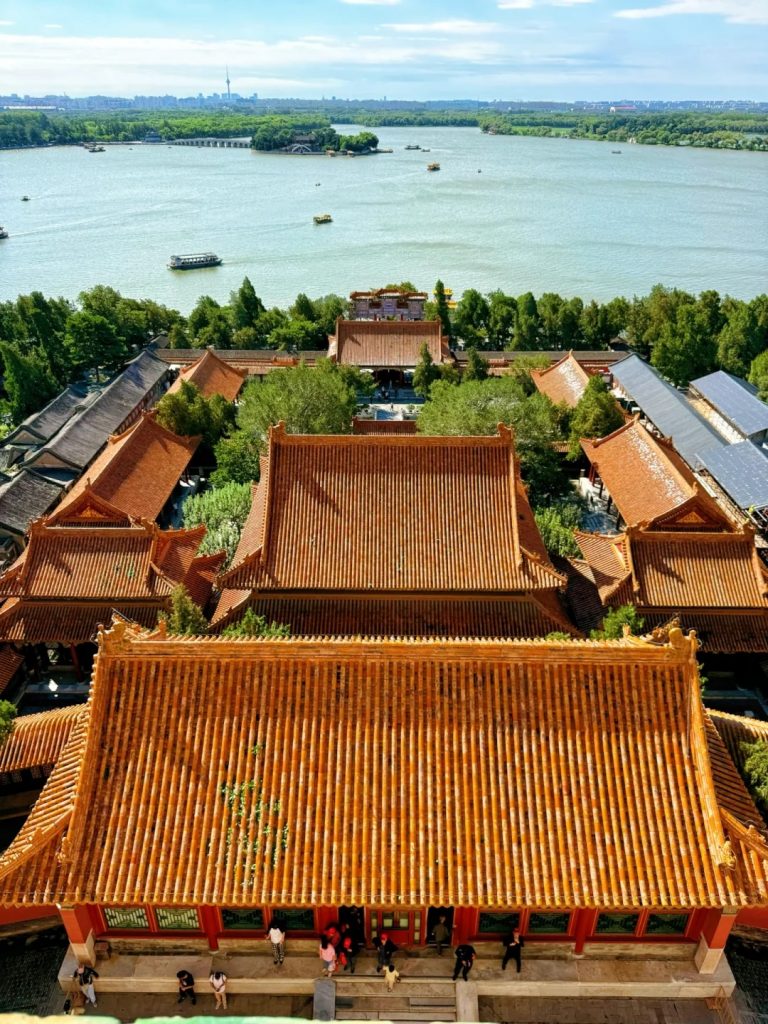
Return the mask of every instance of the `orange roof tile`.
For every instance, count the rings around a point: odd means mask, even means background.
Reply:
[[[416,420],[381,420],[358,417],[354,417],[352,423],[352,433],[356,435],[370,435],[417,434]]]
[[[570,352],[559,361],[544,369],[531,371],[531,376],[538,391],[556,404],[561,403],[573,408],[577,405],[585,390],[590,377]]]
[[[178,391],[184,381],[194,383],[206,398],[218,393],[229,401],[234,401],[242,388],[247,372],[225,362],[210,349],[206,349],[195,362],[181,370],[178,376],[169,389],[168,394]]]
[[[397,367],[402,368],[414,367],[419,363],[421,348],[426,344],[434,362],[438,364],[451,360],[450,351],[442,336],[440,321],[387,321],[339,320],[336,325],[336,335],[330,339],[329,357],[342,364],[373,368]]]
[[[0,695],[2,695],[18,671],[23,661],[22,655],[12,647],[6,644],[0,645]]]
[[[271,429],[268,466],[262,475],[246,530],[251,551],[242,558],[243,539],[232,567],[222,578],[223,585],[233,589],[378,592],[506,592],[558,588],[565,582],[549,563],[520,481],[511,433],[504,427],[496,437],[370,436],[326,436],[288,435],[282,427]]]
[[[581,445],[586,455],[599,474],[624,521],[629,525],[651,520],[681,505],[697,492],[693,475],[677,455],[634,419],[611,434],[599,440],[581,439]]]
[[[53,767],[62,749],[68,741],[73,728],[84,711],[83,706],[73,706],[26,716],[16,719],[13,731],[5,744],[0,747],[0,781],[8,774],[28,769],[49,769]]]
[[[94,495],[134,519],[155,520],[171,495],[199,444],[200,438],[182,438],[160,425],[152,413],[146,413],[123,434],[110,437],[105,449],[78,481],[48,519],[60,523],[87,519],[104,518],[89,499]]]
[[[183,582],[201,604],[206,602],[224,555],[202,556],[196,555],[205,532],[204,526],[189,530],[162,531],[153,523],[135,523],[128,527],[62,527],[43,520],[31,524],[29,543],[21,559],[0,578],[0,595],[8,598],[0,609],[0,639],[28,642],[51,640],[74,642],[91,639],[98,622],[108,621],[113,607],[145,624],[155,621],[157,611],[166,607],[173,587]]]
[[[741,748],[741,742],[752,743],[759,741],[768,742],[768,722],[752,718],[730,714],[710,708],[708,714],[726,748],[733,761],[739,768],[743,767],[745,756]]]
[[[136,636],[120,623],[103,640],[87,712],[88,734],[72,738],[22,832],[0,859],[1,903],[78,902],[304,906],[350,904],[628,908],[747,906],[768,902],[768,844],[737,817],[732,799],[719,806],[698,686],[695,643],[673,629],[667,646],[632,639],[601,644],[492,641],[234,641]]]

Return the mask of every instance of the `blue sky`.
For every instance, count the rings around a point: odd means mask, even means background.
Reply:
[[[768,99],[768,0],[220,0],[0,0],[0,92],[134,95],[171,93],[182,95],[220,91],[228,63],[234,92],[267,96],[518,99],[727,98]]]

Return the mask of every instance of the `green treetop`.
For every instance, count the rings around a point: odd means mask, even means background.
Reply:
[[[208,632],[209,624],[201,608],[193,601],[185,587],[181,584],[174,588],[171,594],[171,608],[169,612],[159,612],[158,621],[165,621],[169,634],[183,636],[191,636],[202,635]]]
[[[624,418],[618,404],[610,392],[607,385],[601,376],[593,375],[589,380],[586,388],[571,416],[570,421],[569,458],[578,458],[581,452],[580,438],[602,438],[622,426]]]
[[[222,636],[232,638],[251,638],[255,637],[274,638],[290,637],[290,626],[267,621],[265,617],[256,613],[253,608],[247,608],[241,619],[223,630]]]
[[[166,393],[159,401],[156,408],[158,422],[163,426],[181,436],[195,437],[200,435],[206,443],[213,445],[234,425],[235,415],[235,405],[216,393],[207,399],[193,382],[183,381],[177,391]]]
[[[10,415],[14,423],[18,423],[43,406],[56,395],[58,388],[44,354],[38,350],[33,350],[27,354],[21,352],[18,345],[13,343],[0,342],[0,353],[4,368],[4,380],[3,385],[8,398]]]
[[[436,366],[426,343],[421,346],[419,362],[415,368],[413,375],[413,389],[415,393],[421,397],[426,398],[429,396],[430,390],[435,381],[440,380],[440,368]]]
[[[17,713],[16,705],[6,700],[0,700],[0,747],[1,749],[13,731],[14,723]]]
[[[442,280],[438,279],[434,287],[435,306],[437,317],[441,321],[443,335],[450,341],[453,335],[453,327],[452,323],[444,286]]]

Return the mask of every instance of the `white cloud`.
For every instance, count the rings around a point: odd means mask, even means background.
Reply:
[[[498,31],[500,26],[496,23],[476,21],[467,19],[448,19],[448,20],[425,23],[391,23],[384,26],[386,28],[398,33],[417,34],[467,35],[482,35]]]
[[[340,2],[348,5],[371,6],[396,6],[400,4],[402,0],[340,0]]]
[[[64,26],[62,24],[54,23],[49,23],[42,26],[46,30],[62,30]]]
[[[529,9],[534,6],[534,0],[501,0],[497,5],[500,10],[520,10]]]
[[[499,0],[497,7],[502,10],[528,10],[536,6],[570,7],[594,3],[594,0]]]
[[[8,20],[0,20],[0,27],[9,27],[14,26],[15,22]]]
[[[615,12],[616,17],[635,20],[680,15],[715,15],[723,17],[727,22],[735,24],[768,24],[768,0],[672,0],[656,6],[624,9]]]

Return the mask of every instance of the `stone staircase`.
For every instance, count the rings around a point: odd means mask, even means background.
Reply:
[[[335,1020],[378,1020],[420,1022],[424,1024],[431,1022],[453,1022],[457,1020],[455,992],[455,984],[451,981],[442,981],[414,979],[400,979],[391,995],[387,990],[383,978],[371,979],[360,979],[336,980]]]

